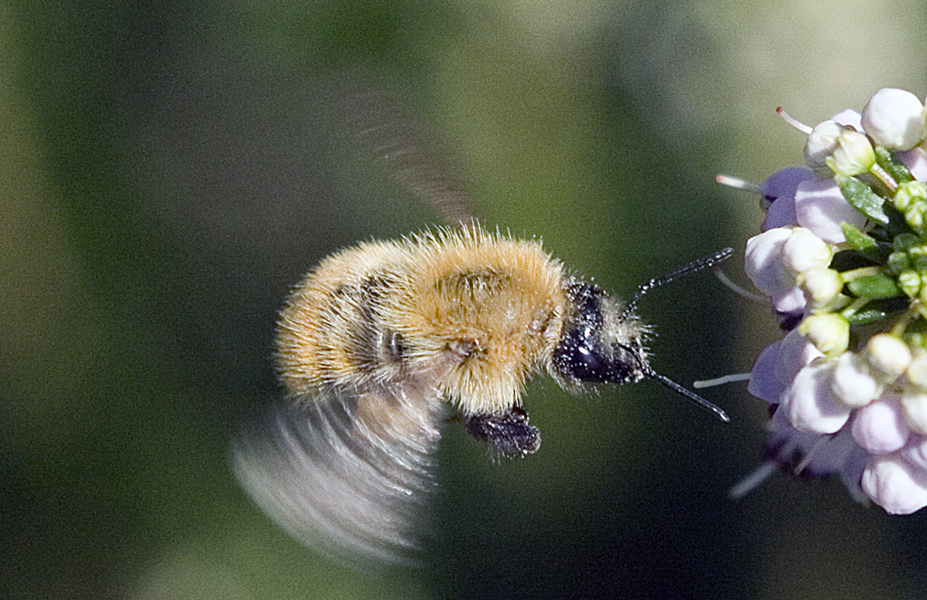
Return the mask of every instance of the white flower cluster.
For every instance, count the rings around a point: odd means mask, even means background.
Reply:
[[[908,514],[927,506],[927,184],[927,110],[919,98],[904,90],[884,89],[873,95],[861,114],[848,110],[810,129],[804,153],[806,168],[788,168],[772,176],[761,187],[766,217],[759,234],[746,243],[746,271],[753,284],[769,299],[785,336],[762,351],[753,368],[748,391],[772,405],[771,435],[766,458],[803,475],[839,474],[855,497],[868,498],[892,514]]]

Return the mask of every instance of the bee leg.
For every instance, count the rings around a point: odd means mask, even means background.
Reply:
[[[539,429],[529,425],[527,412],[522,406],[514,406],[502,415],[487,413],[466,416],[465,425],[467,433],[478,440],[485,443],[490,450],[498,452],[508,457],[526,456],[535,452],[539,449],[541,441]]]

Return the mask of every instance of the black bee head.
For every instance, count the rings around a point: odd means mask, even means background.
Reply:
[[[650,373],[642,340],[643,328],[634,315],[623,314],[617,303],[598,287],[578,281],[570,281],[566,288],[568,303],[572,305],[572,310],[565,322],[561,336],[552,356],[553,373],[567,382],[630,383],[639,381]]]
[[[680,277],[712,266],[728,258],[733,251],[726,249],[707,258],[687,264],[661,277],[655,278],[641,285],[629,305],[623,306],[597,287],[572,278],[565,281],[564,286],[567,302],[567,313],[559,340],[552,354],[549,371],[565,388],[583,383],[635,383],[645,378],[654,380],[690,402],[713,413],[724,422],[730,420],[724,411],[700,396],[655,371],[648,362],[643,340],[648,331],[638,318],[634,310],[638,301],[651,289]]]

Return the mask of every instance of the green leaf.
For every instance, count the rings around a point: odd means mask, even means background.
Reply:
[[[853,225],[846,222],[841,222],[841,228],[846,238],[848,245],[864,257],[875,262],[880,262],[881,254],[876,240]]]
[[[876,300],[866,305],[865,308],[847,317],[851,326],[855,326],[864,325],[887,319],[904,313],[910,305],[910,299],[896,297],[884,300]]]
[[[865,325],[880,321],[886,318],[887,315],[884,311],[876,309],[864,309],[848,317],[848,321],[851,326],[856,326]]]
[[[914,179],[907,167],[895,158],[894,154],[888,150],[880,146],[876,146],[874,149],[877,164],[890,174],[895,180],[899,184],[913,181]]]
[[[913,231],[907,223],[903,214],[896,209],[892,202],[886,201],[883,207],[884,211],[889,219],[889,223],[885,226],[885,230],[891,235],[897,235]]]
[[[863,182],[856,178],[837,174],[834,178],[848,202],[854,207],[871,220],[883,226],[889,224],[889,218],[884,209],[885,199],[877,194]]]
[[[895,280],[885,275],[880,274],[861,277],[848,282],[847,286],[854,295],[861,298],[868,298],[874,300],[894,297],[900,295],[901,291],[895,281]]]

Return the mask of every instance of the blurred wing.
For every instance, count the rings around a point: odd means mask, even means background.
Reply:
[[[299,540],[353,563],[414,563],[417,534],[427,514],[425,503],[435,485],[433,475],[433,453],[439,440],[440,404],[432,391],[382,389],[362,394],[334,392],[315,398],[300,398],[274,405],[265,423],[251,431],[233,450],[234,469],[238,480],[262,510]]]
[[[384,170],[403,190],[434,208],[451,225],[469,225],[474,219],[470,198],[462,177],[452,168],[453,161],[446,150],[439,144],[420,118],[416,118],[408,108],[408,102],[402,102],[399,97],[384,86],[375,84],[371,78],[347,76],[333,87],[331,105],[356,138],[373,153],[374,157]]]

